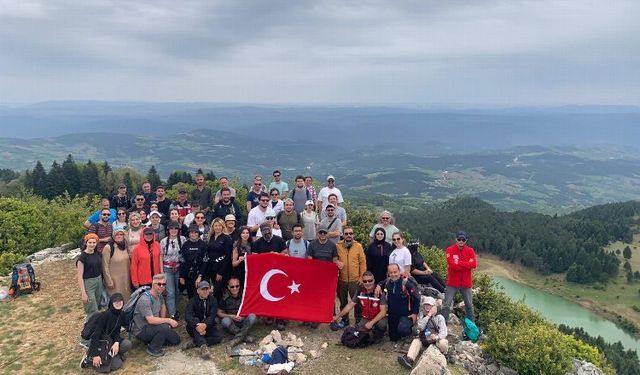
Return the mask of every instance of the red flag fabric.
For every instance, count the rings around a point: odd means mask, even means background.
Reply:
[[[330,262],[298,258],[275,254],[251,254],[245,258],[245,281],[243,299],[239,312],[239,316],[245,316],[252,313],[256,315],[280,319],[324,323],[329,323],[332,319],[335,300],[337,281],[337,269],[335,264]]]

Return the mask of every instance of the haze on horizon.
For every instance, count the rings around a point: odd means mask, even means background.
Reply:
[[[629,0],[613,1],[517,1],[491,0],[476,2],[406,1],[399,2],[373,1],[353,2],[331,1],[300,2],[274,1],[142,1],[0,0],[0,103],[18,104],[52,100],[196,101],[229,103],[414,105],[511,106],[583,104],[640,105],[640,22],[640,2]]]

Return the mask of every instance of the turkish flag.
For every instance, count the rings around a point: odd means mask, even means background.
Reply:
[[[246,257],[245,262],[245,280],[243,298],[238,315],[245,316],[252,313],[256,315],[280,319],[325,323],[332,321],[338,274],[336,265],[332,262],[304,259],[268,253],[266,254],[253,254]]]

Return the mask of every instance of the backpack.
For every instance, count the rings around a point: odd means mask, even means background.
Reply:
[[[23,294],[30,294],[34,291],[38,291],[40,288],[40,283],[36,281],[35,273],[31,264],[29,263],[20,263],[13,266],[11,281],[11,286],[9,290],[9,295],[16,297]]]
[[[84,325],[81,334],[82,339],[86,340],[90,340],[94,333],[97,326],[98,321],[103,314],[105,313],[103,312],[97,312],[93,314],[92,314]]]
[[[281,364],[288,363],[288,349],[281,345],[278,345],[273,351],[271,355],[271,359],[270,364]]]
[[[135,290],[131,295],[128,301],[123,307],[123,315],[124,317],[123,322],[123,326],[131,333],[131,328],[135,311],[135,308],[138,302],[142,295],[146,295],[150,301],[153,301],[151,296],[149,292],[150,288],[149,286],[142,286]]]
[[[480,331],[476,324],[471,320],[469,318],[465,317],[462,324],[463,328],[463,337],[467,338],[474,343],[477,342],[480,335]]]
[[[305,253],[308,249],[309,241],[302,239],[305,249]],[[287,250],[288,248],[289,250],[290,244],[291,240],[292,239],[286,241]]]
[[[306,189],[305,187],[306,196],[307,200],[311,200],[311,195],[309,189]],[[291,194],[290,198],[293,200],[295,196],[296,189],[294,188]]]
[[[345,328],[341,337],[341,343],[345,346],[351,348],[362,348],[368,346],[370,343],[370,337],[369,332],[361,328],[357,328],[352,326],[349,326]]]

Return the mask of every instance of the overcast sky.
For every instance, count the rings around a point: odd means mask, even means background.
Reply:
[[[0,103],[19,103],[71,99],[318,104],[458,105],[469,106],[500,105],[640,104],[640,1],[517,1],[513,0],[495,1],[318,1],[272,0],[184,1],[0,0]]]

